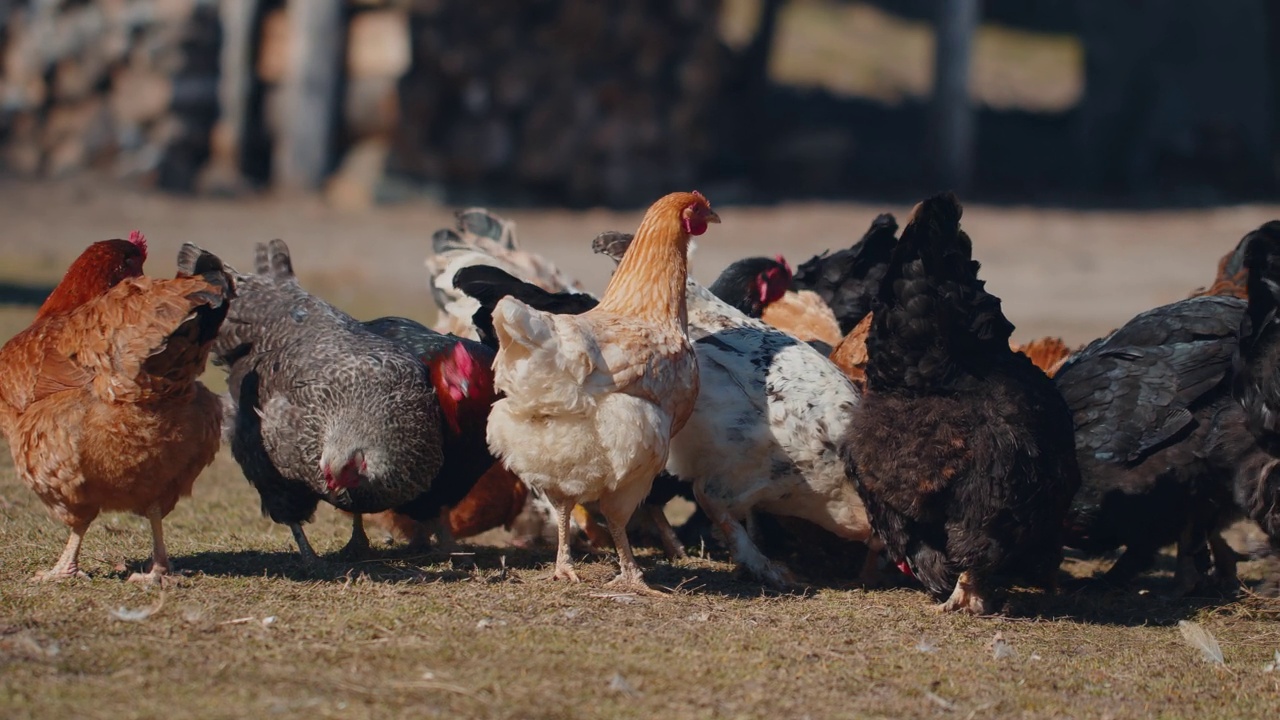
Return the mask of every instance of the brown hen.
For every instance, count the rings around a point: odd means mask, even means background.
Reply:
[[[54,579],[79,576],[78,553],[89,524],[102,511],[127,511],[149,518],[154,539],[152,570],[129,579],[159,581],[170,569],[160,524],[182,496],[189,495],[196,476],[212,461],[220,443],[221,408],[218,398],[197,381],[233,293],[218,259],[204,252],[193,264],[202,275],[163,280],[140,276],[146,253],[145,239],[136,232],[129,241],[113,240],[96,243],[80,256],[39,312],[33,324],[0,348],[0,422],[20,477],[72,532],[57,565],[34,579]],[[186,245],[182,253],[198,252]]]

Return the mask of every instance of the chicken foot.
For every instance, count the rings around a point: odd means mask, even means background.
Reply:
[[[88,528],[89,522],[81,525],[71,527],[69,537],[63,552],[54,567],[49,570],[36,573],[29,581],[34,582],[45,582],[76,578],[87,579],[87,575],[78,568],[78,556],[84,536]]]
[[[367,558],[370,553],[370,544],[364,527],[362,513],[352,513],[352,533],[348,542],[339,553],[340,558],[350,561],[357,561]]]
[[[979,590],[977,580],[969,570],[960,574],[957,580],[955,588],[949,599],[934,608],[938,612],[946,612],[965,611],[977,615],[986,615],[991,613],[990,603]]]
[[[158,507],[153,507],[147,511],[147,517],[150,522],[153,540],[153,548],[150,571],[143,573],[134,573],[129,576],[128,582],[164,585],[172,569],[170,561],[164,541],[162,522],[163,516]]]
[[[620,574],[608,585],[641,595],[665,598],[666,594],[649,586],[643,579],[643,573],[635,559],[627,533],[627,526],[637,504],[628,503],[627,498],[616,494],[608,494],[601,497],[599,503],[600,509],[606,520],[619,558]],[[648,487],[644,487],[644,493],[648,494]]]

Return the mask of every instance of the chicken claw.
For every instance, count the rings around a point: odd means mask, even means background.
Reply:
[[[960,573],[956,586],[948,600],[934,608],[937,613],[946,612],[965,611],[975,615],[986,615],[991,614],[990,602],[979,593],[977,584],[968,571]]]
[[[78,555],[84,534],[87,530],[87,524],[72,528],[66,545],[63,552],[55,566],[49,570],[39,572],[30,578],[30,582],[49,582],[70,579],[88,579],[88,575],[81,571],[78,566]]]

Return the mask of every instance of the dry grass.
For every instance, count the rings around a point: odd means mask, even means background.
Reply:
[[[544,580],[551,553],[477,546],[477,569],[454,570],[444,556],[413,557],[391,548],[375,561],[308,571],[297,562],[289,532],[259,517],[257,498],[224,452],[166,523],[174,561],[189,573],[180,586],[161,593],[123,583],[126,572],[144,563],[150,540],[141,518],[108,515],[94,523],[83,550],[90,581],[34,586],[26,578],[55,561],[66,530],[48,518],[34,495],[18,483],[6,452],[0,466],[0,717],[363,717],[414,716],[541,718],[1124,716],[1265,717],[1276,710],[1280,673],[1262,671],[1280,644],[1274,601],[1250,597],[1232,604],[1163,600],[1167,571],[1128,593],[1101,596],[1015,595],[1010,619],[936,617],[922,594],[906,589],[867,591],[833,586],[794,596],[766,596],[719,560],[698,559],[672,566],[651,554],[642,559],[653,582],[682,589],[663,601],[608,596],[603,585],[614,569],[605,559],[582,562],[583,585],[569,586]],[[1226,668],[1211,667],[1180,637],[1176,621],[1193,618],[1216,637],[1225,652]],[[345,542],[347,528],[324,507],[308,532],[320,553],[333,553]],[[0,337],[8,337],[29,319],[31,310],[0,308]],[[116,619],[119,609],[155,611],[140,622]],[[998,633],[1012,653],[996,659],[992,641]],[[1073,563],[1076,575],[1093,566]]]

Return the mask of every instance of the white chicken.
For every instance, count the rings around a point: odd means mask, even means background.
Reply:
[[[638,592],[650,592],[625,535],[627,522],[667,460],[671,437],[685,425],[698,395],[698,367],[687,333],[686,281],[688,241],[720,220],[705,198],[697,192],[668,194],[648,209],[628,253],[612,278],[598,307],[579,315],[559,315],[538,311],[509,296],[497,302],[492,318],[500,349],[495,360],[495,387],[507,396],[493,405],[486,434],[491,451],[525,482],[542,490],[558,510],[558,550],[553,577],[578,581],[569,556],[569,520],[574,504],[597,500],[619,553],[620,574],[613,583]]]
[[[862,573],[863,582],[874,581],[881,544],[873,535],[864,507],[838,453],[836,443],[846,433],[861,398],[858,390],[839,368],[809,344],[742,313],[694,281],[687,282],[688,331],[698,359],[700,391],[691,419],[672,441],[666,471],[693,483],[696,500],[724,537],[734,559],[758,579],[777,588],[794,583],[790,570],[764,556],[743,525],[752,509],[807,520],[843,538],[868,544],[869,550]],[[626,235],[614,234],[610,243],[595,242],[596,251],[624,261],[629,254]]]

